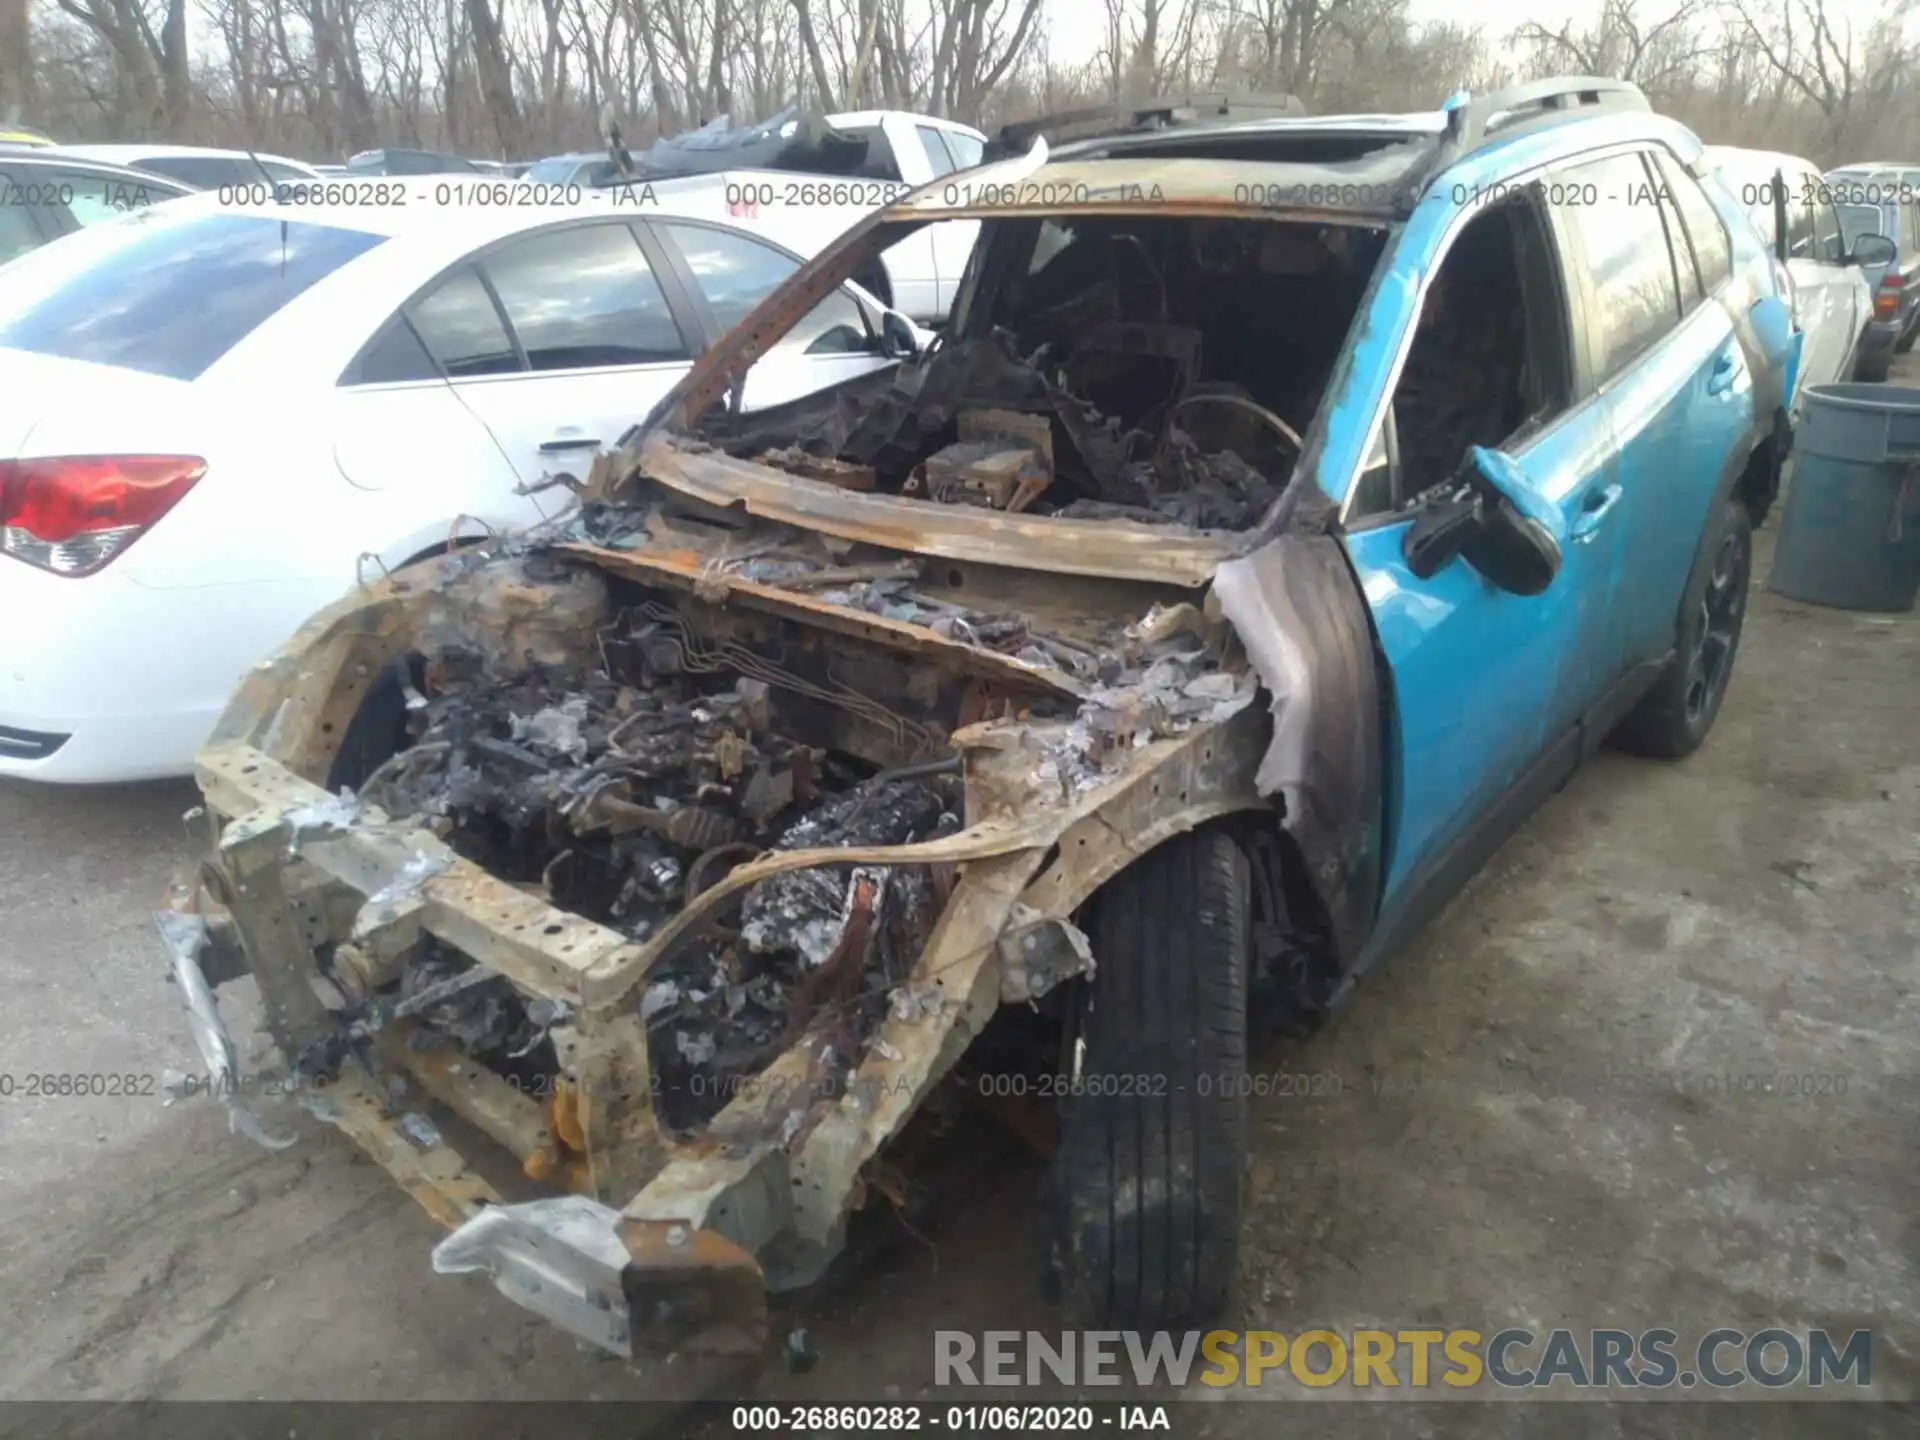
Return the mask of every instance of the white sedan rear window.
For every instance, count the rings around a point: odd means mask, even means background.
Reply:
[[[256,327],[309,287],[381,242],[384,236],[352,229],[228,212],[177,220],[155,209],[93,228],[0,271],[0,347],[118,367],[184,380],[195,379]]]

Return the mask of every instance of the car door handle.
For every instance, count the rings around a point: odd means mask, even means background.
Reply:
[[[584,449],[598,449],[601,443],[597,437],[569,437],[551,439],[538,446],[541,454],[555,454]]]
[[[1595,531],[1623,493],[1622,487],[1617,484],[1587,492],[1580,510],[1570,527],[1570,534],[1576,539],[1588,537]]]
[[[1706,384],[1707,393],[1715,396],[1727,393],[1733,387],[1736,371],[1735,361],[1732,353],[1723,353],[1715,359]]]

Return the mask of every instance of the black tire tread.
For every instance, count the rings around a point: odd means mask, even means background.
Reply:
[[[1729,527],[1746,529],[1749,556],[1752,548],[1752,520],[1744,504],[1737,498],[1728,498],[1706,527],[1696,559],[1695,574],[1690,576],[1676,639],[1675,653],[1656,681],[1609,737],[1620,748],[1648,758],[1682,759],[1700,747],[1717,717],[1718,706],[1710,706],[1701,723],[1690,722],[1686,712],[1687,673],[1700,597],[1715,554]],[[1729,668],[1738,660],[1737,635],[1734,653],[1727,657]]]
[[[1082,1076],[1149,1077],[1145,1094],[1082,1094],[1066,1099],[1055,1162],[1054,1274],[1069,1310],[1131,1328],[1180,1328],[1217,1315],[1227,1302],[1237,1268],[1247,1103],[1237,1078],[1245,1073],[1250,894],[1248,860],[1230,835],[1211,829],[1172,840],[1135,863],[1097,897],[1091,929],[1096,968],[1082,1017],[1085,1046]],[[1161,1196],[1159,1205],[1127,1204],[1147,1192]]]

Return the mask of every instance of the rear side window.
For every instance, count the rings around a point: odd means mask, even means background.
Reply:
[[[1812,207],[1807,196],[1794,192],[1790,187],[1786,199],[1788,257],[1794,259],[1815,259],[1815,245]]]
[[[722,330],[730,331],[771,292],[799,269],[796,261],[770,246],[737,233],[699,226],[664,223],[658,227],[677,245]],[[777,349],[797,348],[808,354],[864,353],[869,344],[868,323],[857,301],[843,288],[828,294],[778,341]]]
[[[1808,192],[1812,213],[1814,257],[1824,263],[1836,264],[1841,262],[1844,252],[1841,229],[1836,211],[1830,199],[1816,186],[1810,186]]]
[[[48,237],[43,235],[34,217],[33,211],[24,205],[0,205],[0,264],[38,248]]]
[[[523,368],[491,296],[473,268],[462,268],[406,308],[406,317],[447,376],[458,379],[515,372]],[[382,345],[364,359],[359,379],[368,382],[432,378],[432,370],[419,374],[416,355],[409,364],[405,336],[395,336],[390,329]]]
[[[1855,247],[1860,238],[1866,235],[1880,233],[1885,222],[1879,209],[1873,206],[1857,204],[1842,204],[1836,207],[1846,245],[1849,250]]]
[[[941,131],[931,126],[917,125],[916,130],[931,166],[934,178],[938,178],[953,172],[956,167],[953,159],[947,148]]]
[[[564,184],[578,180],[584,167],[583,162],[571,157],[542,160],[534,164],[525,171],[522,178],[531,183],[544,184]]]
[[[1679,212],[1685,233],[1685,245],[1691,248],[1700,282],[1706,293],[1712,295],[1731,275],[1731,242],[1723,221],[1702,188],[1670,154],[1655,152],[1656,167],[1666,190]],[[1676,260],[1684,264],[1682,253],[1683,242],[1675,236]],[[1761,233],[1768,238],[1772,235],[1771,219]]]
[[[179,193],[174,186],[120,177],[105,177],[89,174],[75,174],[69,177],[73,182],[71,192],[67,196],[67,211],[76,226],[87,227],[175,197]]]
[[[682,361],[690,357],[663,292],[630,228],[623,221],[562,229],[517,240],[482,258],[481,263],[535,372]]]
[[[1642,156],[1629,152],[1575,166],[1567,172],[1578,192],[1597,196],[1597,204],[1568,206],[1585,254],[1593,302],[1588,322],[1597,380],[1605,381],[1675,328],[1679,314],[1672,257],[1660,206],[1655,204]]]
[[[251,162],[224,157],[168,155],[145,158],[134,163],[133,168],[164,176],[203,189],[208,189],[262,178]]]
[[[733,233],[704,227],[667,223],[659,225],[679,248],[722,332],[731,332],[762,300],[798,269],[798,263],[776,249]]]
[[[971,135],[953,131],[943,131],[943,138],[959,169],[968,169],[979,165],[983,157],[984,142]]]
[[[49,247],[29,268],[0,273],[0,347],[124,368],[184,380],[193,380],[284,305],[382,241],[383,237],[354,229],[227,212],[202,213],[180,221],[157,208]]]

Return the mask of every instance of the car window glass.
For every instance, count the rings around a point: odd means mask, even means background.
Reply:
[[[403,314],[393,317],[342,378],[341,384],[387,384],[440,379],[442,374],[412,324]]]
[[[775,248],[737,233],[697,226],[666,223],[660,226],[679,248],[722,332],[730,331],[774,289],[798,269],[798,262]]]
[[[39,247],[45,240],[31,210],[26,205],[0,204],[0,264]],[[9,177],[0,177],[0,183],[4,183],[10,190],[15,182]]]
[[[145,158],[133,163],[133,168],[164,176],[203,189],[238,183],[248,178],[260,178],[249,162],[232,160],[224,157],[166,155]]]
[[[1792,259],[1814,259],[1813,209],[1809,197],[1790,188],[1787,198],[1787,224],[1788,256]]]
[[[1647,183],[1640,155],[1627,152],[1574,167],[1567,173],[1580,192],[1597,196],[1597,204],[1567,207],[1581,238],[1594,302],[1590,321],[1597,380],[1604,381],[1674,328],[1679,317],[1673,269],[1660,208],[1646,202]]]
[[[1686,231],[1672,190],[1662,178],[1656,189],[1659,210],[1668,235],[1679,291],[1679,302],[1682,315],[1690,314],[1703,298],[1703,290]]]
[[[58,184],[67,214],[80,226],[93,225],[175,197],[175,188],[158,183],[149,184],[136,176],[125,177],[87,172],[44,169],[39,172],[43,183]]]
[[[690,358],[661,288],[631,230],[622,222],[559,229],[519,239],[484,258],[482,265],[535,372],[669,362]]]
[[[1851,251],[1863,236],[1880,232],[1883,224],[1881,213],[1877,207],[1855,204],[1843,204],[1836,207],[1846,247]]]
[[[1353,507],[1395,509],[1450,482],[1462,469],[1473,446],[1517,446],[1566,409],[1571,397],[1571,356],[1565,287],[1544,193],[1536,184],[1516,193],[1513,202],[1476,213],[1451,241],[1422,297],[1387,419],[1356,482]],[[1391,458],[1384,438],[1390,423],[1395,437]]]
[[[344,227],[215,210],[175,219],[163,206],[67,238],[0,272],[0,346],[191,381],[290,301],[383,241],[381,236]]]
[[[575,157],[556,157],[540,161],[531,166],[521,177],[529,182],[543,184],[564,184],[575,179],[582,168],[582,162]]]
[[[1656,166],[1665,187],[1679,211],[1701,283],[1706,293],[1713,294],[1731,275],[1731,242],[1724,223],[1703,189],[1672,155],[1655,151]],[[1766,225],[1760,230],[1770,249],[1773,225],[1769,204]],[[1675,251],[1677,257],[1681,247],[1676,236]]]
[[[263,158],[259,164],[275,182],[291,182],[310,181],[313,177],[301,168],[285,163]]]
[[[451,379],[518,372],[522,367],[495,304],[475,271],[469,267],[459,270],[407,307],[406,314],[434,359]]]
[[[1845,253],[1840,224],[1834,206],[1827,197],[1819,193],[1818,187],[1809,187],[1809,195],[1812,212],[1814,257],[1824,263],[1839,263]]]
[[[880,126],[834,127],[834,133],[845,138],[866,140],[866,149],[859,164],[848,171],[852,176],[879,180],[898,181],[902,179],[892,147]]]
[[[938,178],[953,172],[956,167],[953,159],[947,148],[941,131],[931,126],[917,125],[916,130],[931,166],[933,177]]]
[[[944,139],[958,169],[967,169],[979,165],[983,159],[984,142],[977,137],[956,131],[942,131]]]
[[[798,269],[798,263],[781,251],[745,235],[707,227],[663,222],[659,226],[678,247],[723,332],[732,330],[759,303]],[[849,293],[841,289],[825,297],[782,338],[775,348],[799,347],[806,353],[859,353],[869,348],[870,336],[862,309]]]

